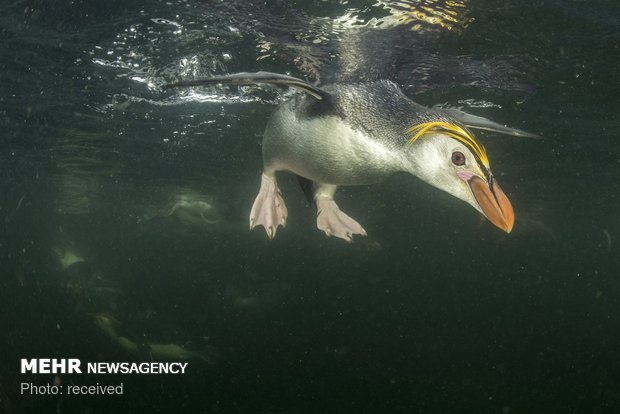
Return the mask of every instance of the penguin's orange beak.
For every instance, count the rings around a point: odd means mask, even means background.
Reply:
[[[502,190],[496,180],[491,175],[488,182],[480,177],[470,173],[468,174],[459,175],[469,186],[475,199],[484,215],[495,225],[509,234],[514,226],[514,211],[508,198]]]

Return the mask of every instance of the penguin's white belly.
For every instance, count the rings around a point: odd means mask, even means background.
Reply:
[[[357,185],[374,183],[397,171],[402,171],[406,162],[401,151],[387,146],[360,130],[353,129],[337,116],[327,116],[316,118],[296,117],[286,103],[274,115],[266,129],[263,144],[263,156],[265,172],[269,173],[275,171],[286,170],[317,182],[339,185]]]

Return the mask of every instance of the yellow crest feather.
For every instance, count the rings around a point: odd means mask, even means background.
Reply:
[[[459,141],[469,148],[474,154],[484,165],[488,170],[489,166],[489,160],[485,149],[473,136],[469,131],[462,127],[452,123],[440,121],[436,121],[432,122],[428,122],[416,125],[406,131],[412,134],[412,136],[408,142],[413,143],[423,136],[433,133],[441,133]]]

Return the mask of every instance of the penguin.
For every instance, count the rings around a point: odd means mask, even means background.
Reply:
[[[274,238],[279,227],[285,227],[289,214],[276,179],[276,172],[287,171],[296,175],[305,194],[317,207],[317,227],[328,236],[333,236],[351,242],[354,236],[366,236],[367,232],[361,225],[338,207],[334,197],[338,186],[375,184],[398,172],[405,172],[468,203],[501,230],[510,233],[515,219],[513,207],[491,171],[489,158],[484,147],[470,130],[481,129],[517,136],[536,137],[536,135],[504,126],[453,108],[425,107],[410,100],[394,82],[383,80],[362,83],[328,84],[319,87],[294,77],[268,72],[234,74],[167,84],[166,88],[225,84],[244,85],[270,84],[293,88],[297,91],[281,104],[270,119],[263,136],[263,168],[260,187],[249,216],[249,229],[263,226],[269,239]]]

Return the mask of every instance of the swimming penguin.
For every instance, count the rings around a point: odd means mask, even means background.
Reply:
[[[364,228],[340,209],[333,198],[338,186],[374,184],[397,172],[407,172],[471,205],[502,230],[511,232],[514,222],[514,212],[509,200],[492,174],[486,150],[468,128],[484,129],[516,136],[536,136],[454,109],[428,108],[411,101],[395,83],[386,80],[354,84],[332,84],[319,87],[294,77],[266,72],[245,73],[174,83],[166,87],[184,87],[221,84],[249,85],[254,84],[268,84],[292,87],[301,91],[280,105],[266,127],[262,146],[264,167],[259,192],[252,207],[249,219],[250,229],[263,225],[270,240],[274,238],[278,227],[286,225],[288,212],[276,180],[276,171],[288,171],[296,174],[306,195],[317,206],[317,227],[328,235],[351,241],[354,235],[366,235]]]

